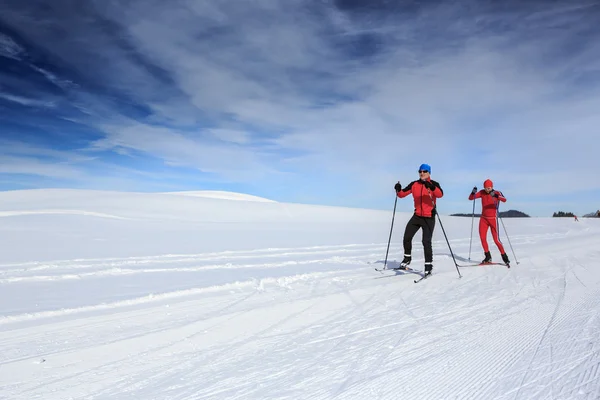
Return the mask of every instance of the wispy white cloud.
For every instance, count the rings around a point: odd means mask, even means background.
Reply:
[[[58,164],[55,162],[44,161],[34,157],[25,157],[0,155],[0,173],[12,175],[33,175],[56,179],[79,179],[83,178],[85,174],[78,168],[68,164],[62,163]]]
[[[0,56],[4,57],[18,60],[24,52],[23,48],[16,43],[12,38],[0,32]]]
[[[59,78],[56,74],[55,74],[42,68],[36,66],[32,64],[31,67],[45,77],[49,81],[58,87],[66,90],[75,89],[79,86],[73,82],[69,80]]]
[[[208,173],[216,173],[231,179],[245,180],[267,172],[270,168],[260,160],[259,154],[262,150],[258,149],[250,151],[245,147],[247,143],[239,143],[245,136],[233,135],[234,131],[228,131],[224,140],[220,138],[214,138],[210,140],[201,140],[187,133],[170,128],[157,127],[130,121],[129,125],[106,126],[102,130],[107,133],[106,137],[93,143],[90,150],[115,150],[122,149],[151,154],[165,161],[168,165],[177,166],[189,166]],[[239,142],[233,144],[232,139]],[[251,171],[250,177],[247,172]]]
[[[9,155],[21,157],[35,157],[41,159],[48,159],[55,163],[84,163],[97,159],[95,157],[70,150],[60,150],[53,148],[46,147],[36,144],[27,143],[16,139],[6,139],[0,138],[0,149],[2,149],[1,153],[5,155]]]
[[[26,106],[42,107],[51,108],[55,106],[55,103],[51,101],[41,100],[29,98],[21,96],[4,93],[0,92],[0,99],[6,100]]]

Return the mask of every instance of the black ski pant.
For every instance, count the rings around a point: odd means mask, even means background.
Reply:
[[[412,240],[419,229],[422,229],[422,243],[424,247],[425,263],[432,263],[433,259],[432,244],[432,238],[435,225],[435,217],[421,217],[414,214],[407,224],[405,230],[403,240],[404,254],[410,255],[412,250]]]

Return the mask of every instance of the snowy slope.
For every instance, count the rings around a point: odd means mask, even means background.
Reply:
[[[227,200],[244,201],[250,201],[271,202],[275,201],[268,199],[262,197],[239,193],[223,191],[184,191],[182,192],[169,192],[165,194],[192,196]]]
[[[383,265],[392,212],[252,201],[231,201],[205,197],[62,190],[0,192],[0,399],[594,399],[600,399],[600,219],[503,219],[519,263],[509,270],[501,266],[461,268],[460,280],[439,224],[434,234],[434,277],[414,285],[415,274],[374,271]],[[458,262],[468,264],[471,218],[440,216]],[[390,251],[391,266],[402,256],[401,235],[409,214],[397,213]],[[415,239],[413,267],[422,268],[423,256],[419,233]],[[473,237],[472,259],[482,258],[478,237]],[[492,242],[492,256],[500,258]]]

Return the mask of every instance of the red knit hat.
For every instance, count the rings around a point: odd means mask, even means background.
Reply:
[[[485,180],[483,186],[484,184],[484,188],[488,187],[492,187],[493,189],[493,183],[490,179],[486,179],[488,180]]]

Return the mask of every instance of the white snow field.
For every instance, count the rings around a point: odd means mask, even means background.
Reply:
[[[70,190],[33,190],[0,193],[0,399],[62,399],[484,399],[600,399],[600,219],[544,218],[504,219],[518,265],[502,228],[500,233],[514,266],[462,267],[460,280],[438,220],[434,236],[434,276],[415,285],[415,273],[376,272],[374,267],[383,267],[395,195],[390,194],[390,211],[381,211],[257,201],[245,196],[222,196],[125,193]],[[459,264],[468,264],[472,218],[446,216],[443,198],[438,202],[443,225]],[[393,267],[402,256],[402,234],[410,213],[396,213],[389,258]],[[413,267],[423,268],[423,254],[419,232],[414,240]],[[470,258],[477,261],[484,257],[475,231]],[[492,254],[499,261],[499,252],[489,238]]]

